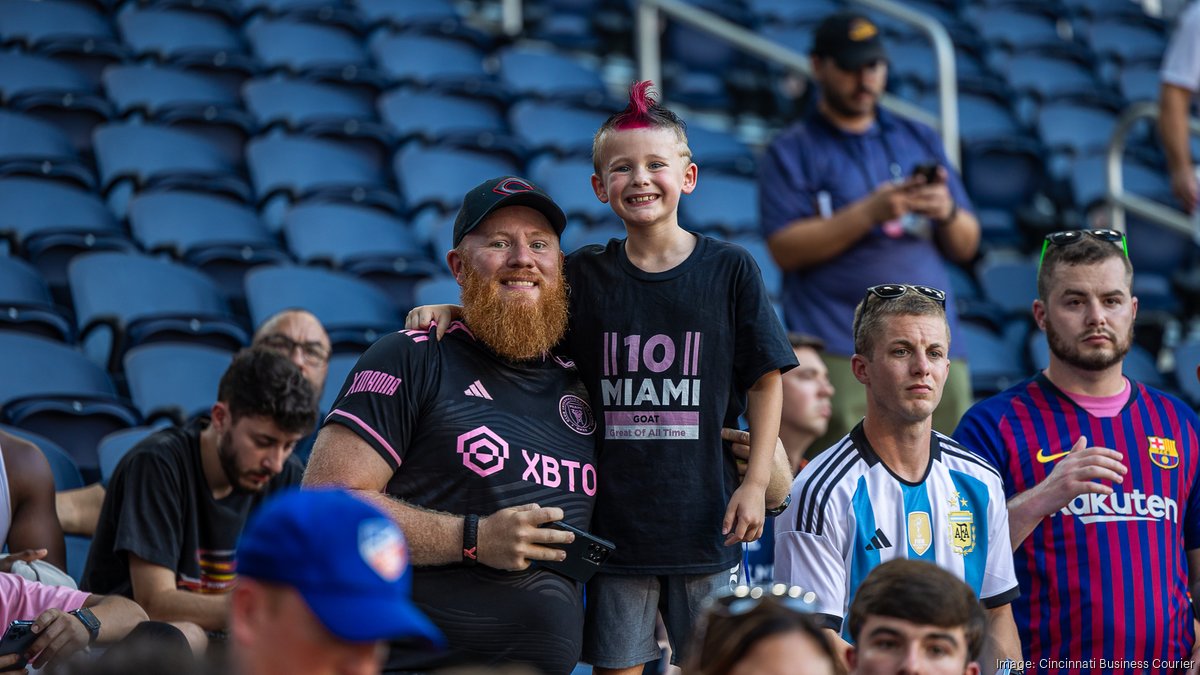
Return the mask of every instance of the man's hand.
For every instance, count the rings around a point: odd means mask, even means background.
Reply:
[[[24,656],[20,654],[10,654],[8,655],[0,656],[0,672],[7,672],[24,673],[28,671],[24,666],[18,667],[17,666]]]
[[[1121,483],[1128,470],[1121,462],[1122,455],[1114,450],[1102,447],[1087,447],[1087,437],[1082,435],[1072,447],[1068,455],[1055,465],[1049,476],[1031,490],[1036,491],[1035,502],[1042,516],[1047,516],[1064,507],[1081,494],[1091,493],[1109,495],[1114,492],[1113,487],[1095,481],[1100,480]]]
[[[1170,171],[1171,189],[1184,211],[1190,214],[1194,212],[1200,197],[1200,187],[1197,182],[1197,177],[1194,170],[1189,167],[1184,169]]]
[[[31,657],[36,654],[36,658],[31,658],[30,664],[36,668],[42,668],[51,663],[56,663],[65,659],[87,646],[90,640],[90,635],[83,623],[74,617],[58,609],[48,609],[36,618],[32,631],[38,635],[26,656]]]
[[[879,186],[862,201],[872,223],[884,223],[898,218],[912,210],[910,191],[917,183],[911,178],[899,183],[887,182]]]
[[[924,176],[913,177],[913,184],[908,193],[910,209],[914,212],[935,221],[942,222],[949,218],[954,210],[954,201],[947,186],[948,175],[944,167],[938,167],[938,181],[926,184]]]
[[[1190,663],[1186,675],[1200,675],[1200,637],[1198,637],[1193,646],[1189,659]],[[1194,631],[1197,636],[1200,636],[1200,620],[1193,619]]]
[[[542,524],[563,519],[564,514],[561,508],[553,507],[542,508],[535,504],[527,504],[500,510],[479,520],[477,540],[479,563],[502,570],[518,571],[527,569],[532,561],[560,561],[565,559],[566,551],[548,546],[552,544],[566,544],[574,541],[574,534],[553,528],[541,528]]]
[[[43,558],[47,555],[48,550],[43,547],[38,549],[28,549],[0,557],[0,572],[11,572],[13,562],[22,561],[30,563]]]
[[[765,520],[765,488],[743,483],[735,491],[730,500],[722,524],[722,534],[727,534],[725,546],[738,542],[753,542],[761,537]]]
[[[424,305],[413,308],[406,316],[405,323],[405,329],[412,330],[426,330],[431,323],[437,322],[436,339],[440,340],[448,328],[450,323],[461,316],[461,309],[458,305],[448,304],[440,305]]]

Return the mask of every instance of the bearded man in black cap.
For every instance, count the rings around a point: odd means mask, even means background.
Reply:
[[[306,485],[341,485],[381,507],[406,532],[414,568],[413,599],[448,639],[449,657],[432,659],[411,645],[394,643],[386,672],[420,672],[443,665],[512,663],[529,664],[546,673],[569,673],[579,659],[583,622],[582,585],[531,563],[564,559],[565,551],[551,545],[571,542],[570,532],[539,526],[557,520],[587,530],[596,490],[594,420],[584,387],[572,364],[549,353],[567,328],[567,298],[559,236],[567,219],[545,192],[521,178],[508,176],[487,181],[468,192],[457,218],[447,263],[462,288],[462,319],[452,322],[439,342],[436,327],[393,333],[370,347],[348,377],[316,443],[304,481]]]
[[[827,433],[812,446],[819,451],[838,439],[863,417],[866,406],[865,390],[854,380],[849,363],[854,351],[851,329],[855,306],[870,286],[899,282],[947,289],[951,287],[942,263],[969,261],[976,253],[981,230],[960,180],[949,164],[938,135],[928,126],[889,114],[877,106],[887,81],[887,58],[879,28],[864,15],[846,12],[828,16],[815,31],[809,62],[820,94],[814,112],[775,138],[763,160],[759,180],[761,229],[774,258],[784,272],[783,305],[787,329],[821,338],[826,347],[823,357],[838,395]],[[949,434],[972,401],[963,340],[955,340],[951,349],[952,365],[943,400],[933,421],[936,429]],[[957,333],[957,318],[952,297],[946,303],[951,335]]]

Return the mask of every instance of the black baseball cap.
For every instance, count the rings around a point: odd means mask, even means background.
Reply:
[[[514,176],[501,176],[483,182],[467,193],[455,220],[453,234],[453,245],[457,247],[465,235],[475,228],[491,213],[499,208],[511,206],[526,206],[537,210],[545,216],[557,234],[561,235],[566,223],[565,214],[546,192],[526,179]]]
[[[875,61],[886,60],[887,56],[878,26],[863,14],[852,12],[838,12],[827,17],[816,28],[810,53],[815,56],[832,58],[841,69],[849,71],[856,71]]]

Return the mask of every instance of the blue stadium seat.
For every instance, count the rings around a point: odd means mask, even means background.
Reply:
[[[1103,88],[1088,63],[1043,52],[1018,52],[1007,61],[1002,72],[1008,84],[1019,93],[1026,93],[1040,100],[1045,100],[1070,96],[1094,94]]]
[[[1013,137],[1019,137],[1025,134],[1007,99],[1000,93],[990,94],[960,90],[958,100],[960,136],[964,143],[984,141],[1006,140]],[[931,91],[917,98],[917,104],[935,114],[939,112],[939,103],[936,91]]]
[[[592,187],[591,180],[594,170],[591,160],[583,157],[576,157],[560,159],[549,155],[544,155],[531,161],[529,168],[530,179],[550,195],[570,219],[586,223],[597,223],[614,220],[616,216],[608,205],[598,200]]]
[[[384,26],[402,30],[429,26],[438,27],[448,22],[453,23],[458,21],[459,17],[452,3],[448,0],[423,0],[419,2],[395,2],[395,0],[355,0],[355,5],[360,13],[371,26],[378,27]]]
[[[242,82],[260,70],[259,64],[246,51],[235,30],[218,16],[177,8],[139,8],[134,6],[123,9],[117,16],[117,24],[123,40],[137,54],[190,70],[195,70],[208,75],[221,83],[229,93],[236,95]]]
[[[1111,18],[1091,22],[1087,30],[1087,39],[1093,51],[1101,57],[1121,63],[1125,63],[1148,59],[1161,59],[1166,47],[1166,37],[1158,27],[1149,23],[1132,23],[1127,16],[1121,19]]]
[[[1129,378],[1159,389],[1164,389],[1167,385],[1166,378],[1157,366],[1155,356],[1139,344],[1134,344],[1131,348],[1124,361],[1123,372]]]
[[[382,119],[399,137],[402,142],[417,138],[429,144],[450,145],[460,147],[495,148],[502,149],[512,146],[516,141],[510,138],[508,128],[499,110],[485,100],[407,88],[399,88],[382,95],[377,103]]]
[[[100,73],[107,65],[124,60],[128,53],[115,39],[108,19],[93,8],[77,3],[60,0],[0,0],[0,45],[34,51],[72,65],[82,72],[94,83],[98,82]]]
[[[460,287],[454,277],[447,275],[440,275],[418,283],[415,290],[415,305],[444,304],[461,304]]]
[[[1073,162],[1070,179],[1076,205],[1081,209],[1089,209],[1104,200],[1106,180],[1106,151],[1098,150],[1078,158]],[[1148,166],[1126,155],[1122,162],[1123,185],[1126,191],[1173,207],[1175,202],[1170,190],[1169,180],[1159,168]]]
[[[69,268],[70,284],[80,341],[85,353],[97,363],[104,364],[112,372],[118,372],[123,354],[130,348],[147,342],[182,341],[235,349],[248,342],[247,332],[232,316],[227,303],[214,283],[197,270],[165,260],[138,255],[105,252],[81,255],[73,260]]]
[[[499,80],[516,96],[585,104],[592,106],[600,106],[608,100],[607,90],[596,68],[585,65],[579,61],[556,52],[526,48],[514,47],[502,51],[499,55]]]
[[[983,326],[970,322],[960,322],[957,339],[965,341],[970,358],[970,372],[972,388],[977,396],[987,396],[997,393],[1022,380],[1027,376],[1027,370],[1020,352],[1013,349],[1001,337]]]
[[[590,157],[592,148],[592,137],[608,116],[604,113],[571,107],[563,104],[527,99],[515,103],[509,110],[509,123],[514,132],[535,152],[551,152],[561,155],[573,155]]]
[[[416,283],[439,272],[442,267],[433,261],[423,243],[403,221],[373,209],[339,204],[307,204],[293,207],[285,217],[284,232],[289,248],[301,262],[329,264],[370,281],[385,291],[397,309],[406,311],[413,306],[413,288]]]
[[[129,200],[135,193],[150,189],[192,189],[226,195],[238,201],[249,202],[252,192],[228,158],[206,141],[188,132],[159,125],[140,125],[123,123],[103,125],[96,130],[94,141],[97,165],[101,176],[101,189],[105,193],[110,209],[120,217],[125,217]]]
[[[0,203],[4,204],[4,214],[0,226],[0,237],[7,240],[10,248],[20,252],[35,265],[53,288],[65,287],[67,261],[77,253],[92,250],[133,250],[133,245],[126,237],[122,228],[99,198],[70,184],[53,180],[13,176],[0,178]]]
[[[419,211],[411,221],[411,225],[413,233],[438,264],[438,272],[444,274],[449,273],[444,261],[448,252],[454,247],[452,241],[453,225],[456,217],[457,209],[445,212],[437,208],[430,208]]]
[[[132,402],[148,423],[164,417],[180,425],[197,415],[207,414],[216,398],[219,381],[232,360],[233,352],[205,345],[163,342],[132,347],[124,356],[124,371]]]
[[[688,229],[692,229],[722,237],[733,237],[758,233],[758,193],[757,182],[749,178],[713,172],[705,172],[702,180],[698,181],[696,188],[690,195],[685,195],[681,201],[681,225]]]
[[[92,129],[97,125],[110,118],[113,113],[111,105],[95,92],[95,85],[82,72],[66,63],[44,56],[15,52],[0,54],[0,100],[7,108],[33,115],[45,121],[50,121],[65,132],[75,148],[81,151],[90,150]]]
[[[0,413],[9,423],[46,436],[63,447],[84,473],[98,473],[96,443],[104,434],[139,423],[140,419],[136,411],[119,398],[114,384],[103,370],[78,352],[60,343],[18,333],[0,333],[0,352],[6,356],[0,360]]]
[[[562,235],[560,245],[563,253],[570,253],[583,246],[591,244],[606,245],[612,239],[625,239],[626,231],[622,223],[614,216],[611,220],[588,226],[582,226],[572,223],[567,226]]]
[[[59,341],[72,342],[74,333],[73,323],[67,313],[56,305],[46,282],[36,270],[24,260],[8,256],[0,256],[0,331],[19,331]]]
[[[1043,158],[1040,145],[1034,140],[1018,136],[1005,137],[966,143],[962,146],[962,173],[964,185],[976,209],[991,208],[1013,210],[1028,203],[1043,184]]]
[[[100,439],[97,450],[99,458],[100,482],[106,487],[115,469],[127,452],[149,435],[160,430],[161,426],[138,426],[113,432]],[[211,400],[216,399],[215,390]]]
[[[282,71],[306,78],[335,84],[366,98],[372,98],[386,86],[383,77],[370,63],[363,42],[352,33],[324,23],[310,23],[282,18],[254,20],[243,31],[253,51],[265,69]]]
[[[753,151],[732,133],[695,124],[687,127],[688,143],[693,155],[692,160],[707,171],[720,170],[729,171],[753,176],[756,167]]]
[[[95,181],[90,169],[83,163],[75,147],[65,132],[47,121],[25,114],[0,109],[0,175],[23,174],[53,177],[72,182],[87,188],[94,188]]]
[[[244,84],[243,95],[247,108],[254,116],[261,127],[266,128],[277,125],[293,133],[317,137],[328,137],[345,146],[356,148],[377,165],[383,165],[392,141],[389,133],[377,120],[373,106],[358,96],[338,87],[322,83],[285,79],[256,79]]]
[[[369,346],[382,335],[401,328],[404,322],[388,298],[370,283],[342,273],[308,267],[278,267],[262,266],[246,274],[246,299],[253,325],[259,325],[274,313],[289,308],[303,308],[313,313],[327,330],[335,351],[362,350]]]
[[[251,207],[212,194],[182,191],[141,193],[130,202],[128,221],[134,237],[149,253],[166,253],[202,271],[213,280],[229,299],[240,299],[243,289],[243,276],[248,269],[261,264],[286,262],[290,260]]]
[[[83,478],[78,467],[70,455],[56,442],[46,437],[23,428],[0,424],[0,430],[4,431],[36,445],[45,456],[52,470],[56,491],[61,491],[80,488],[85,485]]]
[[[331,410],[348,376],[361,355],[360,353],[348,352],[335,354],[330,358],[327,371],[326,383],[320,400],[320,411],[324,413]],[[305,461],[308,457],[302,457]]]
[[[457,210],[462,203],[464,186],[473,186],[487,179],[509,174],[518,174],[520,169],[503,154],[487,154],[450,148],[424,147],[419,144],[409,144],[396,153],[394,163],[396,175],[411,212],[432,205],[439,207],[442,211]]]
[[[750,12],[762,22],[767,24],[800,25],[814,25],[828,15],[844,9],[843,4],[834,0],[808,0],[804,2],[795,2],[795,0],[748,0],[747,5]]]
[[[974,5],[967,13],[967,19],[989,45],[1012,51],[1019,51],[1030,48],[1053,44],[1064,40],[1059,32],[1055,16],[1049,11],[1034,11],[1033,6],[1013,7],[994,7]]]
[[[1106,147],[1116,121],[1116,115],[1102,109],[1068,102],[1044,104],[1038,112],[1037,121],[1038,131],[1045,146],[1052,151],[1064,151],[1077,155],[1102,150]]]
[[[247,146],[247,162],[269,229],[278,229],[282,222],[282,208],[275,210],[269,202],[294,203],[311,199],[363,204],[398,213],[402,207],[402,200],[392,189],[385,173],[386,168],[377,165],[352,147],[326,139],[297,136],[268,136],[255,139]]]
[[[375,60],[386,75],[404,84],[465,93],[480,92],[493,98],[500,98],[502,90],[483,67],[484,53],[478,48],[463,41],[442,37],[409,33],[395,34],[383,33],[371,41],[370,47]]]
[[[1197,368],[1200,364],[1200,340],[1190,338],[1177,345],[1174,351],[1175,373],[1175,380],[1185,399],[1194,407],[1200,407],[1200,381],[1197,377]]]
[[[1122,95],[1130,102],[1145,101],[1156,101],[1159,95],[1160,82],[1159,77],[1159,59],[1154,59],[1131,64],[1121,69],[1118,78],[1118,85]]]
[[[245,142],[254,130],[254,121],[240,106],[236,97],[218,80],[198,72],[175,68],[143,65],[117,65],[104,70],[103,81],[108,97],[123,116],[134,115],[193,133],[220,149],[223,157],[232,165],[239,164]]]
[[[1028,316],[1031,310],[1033,300],[1037,297],[1037,262],[1029,259],[1004,256],[992,256],[984,259],[978,264],[976,274],[985,297],[1010,316]]]

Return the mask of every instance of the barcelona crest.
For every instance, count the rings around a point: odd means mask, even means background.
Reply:
[[[1175,440],[1159,437],[1152,436],[1147,438],[1148,442],[1148,451],[1151,461],[1157,466],[1163,469],[1174,469],[1180,464],[1180,458],[1177,449]]]

